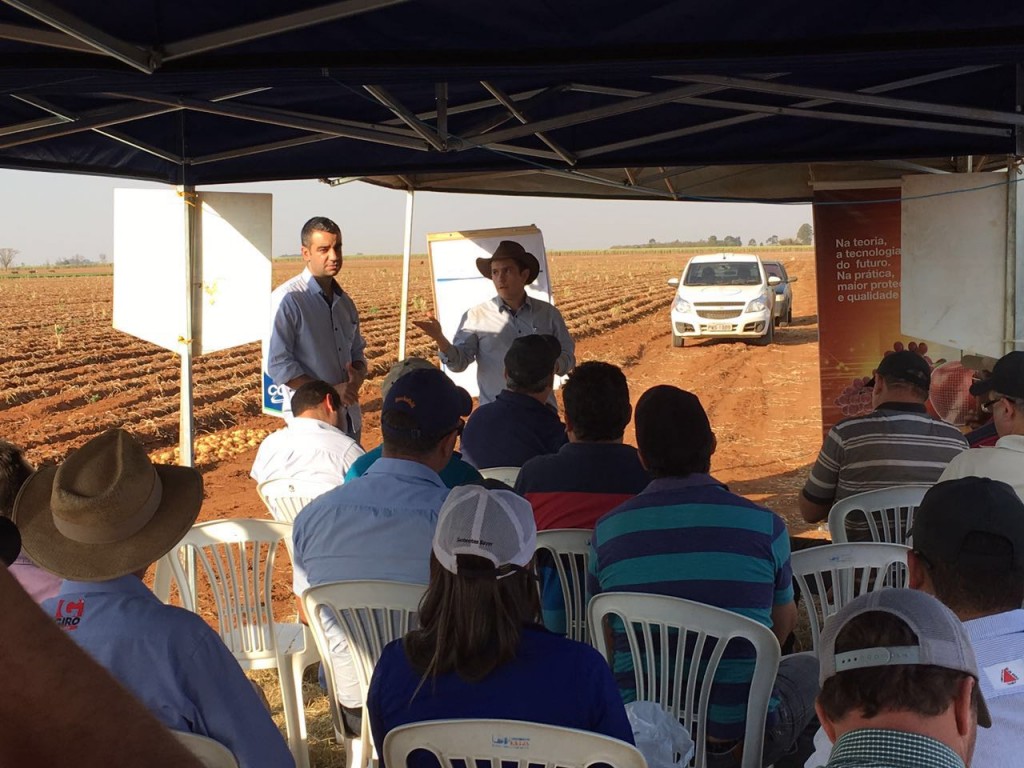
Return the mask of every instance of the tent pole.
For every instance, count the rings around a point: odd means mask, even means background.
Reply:
[[[195,344],[195,333],[199,330],[194,318],[197,307],[195,292],[197,285],[196,277],[198,226],[198,199],[193,184],[179,187],[184,203],[185,253],[185,324],[183,336],[179,338],[181,363],[179,440],[179,465],[194,467],[194,434],[192,361]]]
[[[412,229],[414,202],[414,191],[411,187],[407,192],[405,224],[405,237],[403,258],[399,343],[398,356],[399,361],[404,360],[406,355],[406,339],[408,319],[408,302],[412,238]]]

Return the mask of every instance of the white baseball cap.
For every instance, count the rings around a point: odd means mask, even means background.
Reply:
[[[453,487],[440,510],[432,550],[439,563],[448,571],[458,575],[503,578],[528,565],[533,557],[536,547],[536,524],[530,503],[510,490],[491,490],[475,485]],[[460,570],[457,561],[458,555],[473,555],[490,561],[494,566],[494,571]]]

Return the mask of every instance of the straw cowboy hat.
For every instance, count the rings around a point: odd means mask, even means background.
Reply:
[[[29,478],[16,499],[13,517],[21,532],[24,552],[40,566],[64,578],[85,581],[103,581],[136,572],[150,565],[172,549],[190,529],[199,514],[203,496],[202,475],[193,468],[152,464],[142,446],[127,433],[116,428],[101,434],[71,454],[59,467],[44,467]]]
[[[491,280],[491,264],[493,260],[510,259],[515,260],[521,268],[528,269],[529,274],[525,284],[532,284],[540,272],[539,261],[534,255],[526,251],[524,247],[518,242],[510,240],[505,240],[500,242],[490,258],[476,258],[476,265],[481,274]]]

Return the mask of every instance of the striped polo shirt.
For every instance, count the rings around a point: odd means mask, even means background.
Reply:
[[[901,485],[935,483],[951,460],[969,446],[958,428],[927,414],[924,404],[910,403],[885,403],[867,415],[842,420],[830,429],[803,491],[805,497],[816,504],[831,504],[853,494]]]
[[[652,481],[644,491],[599,520],[594,531],[587,589],[591,596],[604,592],[629,591],[662,594],[692,600],[733,611],[771,628],[773,607],[793,602],[789,536],[784,522],[778,515],[728,491],[724,485],[704,473],[680,478],[663,478]],[[708,736],[725,740],[743,738],[746,707],[754,665],[753,648],[743,641],[731,643],[716,675],[709,712]],[[635,700],[635,683],[631,657],[624,634],[615,631],[613,669],[625,703]],[[767,724],[772,725],[779,700],[773,695]]]

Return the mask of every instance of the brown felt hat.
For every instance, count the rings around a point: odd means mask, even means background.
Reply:
[[[525,284],[532,284],[540,273],[540,265],[538,259],[532,254],[526,251],[524,247],[518,242],[510,240],[505,240],[500,242],[490,258],[476,258],[476,265],[481,274],[491,280],[491,264],[493,260],[511,259],[517,262],[521,268],[528,269],[530,273]]]
[[[142,446],[122,429],[112,429],[89,441],[70,455],[59,467],[45,467],[30,477],[21,490],[15,503],[13,517],[21,533],[24,552],[38,565],[62,577],[82,581],[104,581],[144,569],[175,547],[196,521],[203,499],[202,475],[193,468],[152,464]]]

